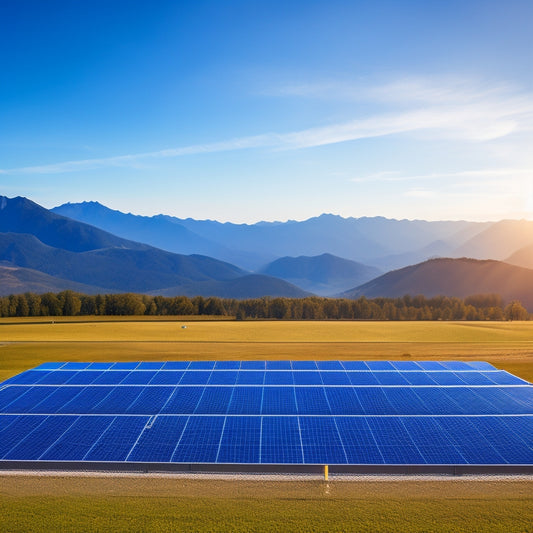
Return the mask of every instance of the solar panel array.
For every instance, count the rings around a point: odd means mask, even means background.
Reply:
[[[0,383],[0,461],[47,461],[251,464],[404,465],[533,465],[533,385],[485,362],[343,361],[174,361],[170,362],[46,363]]]

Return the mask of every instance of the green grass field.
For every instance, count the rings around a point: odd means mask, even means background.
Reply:
[[[108,478],[78,477],[0,476],[0,531],[287,531],[449,532],[456,531],[495,532],[533,532],[533,482],[528,478],[517,478],[511,481],[485,479],[401,480],[386,478],[380,480],[346,481],[331,477],[329,483],[321,481],[280,481],[207,479],[131,477]],[[533,380],[533,323],[529,322],[322,322],[228,321],[194,320],[177,317],[170,319],[55,320],[9,319],[0,321],[0,380],[46,361],[166,360],[179,359],[433,359],[485,360],[529,380]]]

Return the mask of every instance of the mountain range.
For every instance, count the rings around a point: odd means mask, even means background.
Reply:
[[[0,197],[0,264],[5,267],[1,274],[0,294],[8,294],[16,272],[13,267],[22,267],[25,271],[18,271],[19,279],[23,272],[28,287],[38,284],[47,290],[55,290],[65,281],[83,285],[83,292],[134,292],[173,295],[182,294],[191,295],[224,296],[233,293],[244,299],[266,295],[304,297],[306,292],[282,280],[264,275],[256,275],[254,284],[250,284],[249,273],[233,265],[206,256],[175,254],[147,245],[118,237],[95,227],[54,213],[22,197],[11,199]],[[30,279],[32,272],[40,273],[37,279]]]
[[[405,294],[444,295],[462,297],[478,293],[498,293],[506,300],[519,299],[533,311],[533,301],[529,289],[533,284],[533,221],[507,220],[493,222],[396,220],[379,217],[347,218],[325,214],[305,221],[261,222],[254,224],[236,224],[205,220],[183,219],[162,215],[147,217],[112,210],[96,202],[70,203],[48,210],[25,198],[0,197],[0,294],[28,291],[41,292],[70,288],[84,293],[113,292],[134,292],[172,296],[177,294],[248,298],[267,296],[303,297],[311,293],[326,296],[401,296]]]
[[[311,257],[328,254],[387,271],[400,268],[435,257],[490,259],[505,261],[522,249],[533,246],[533,221],[519,220],[505,220],[493,222],[400,220],[378,217],[344,218],[337,215],[325,214],[304,221],[264,222],[253,224],[236,224],[205,220],[184,219],[163,215],[149,217],[123,213],[106,207],[97,202],[66,203],[54,208],[52,212],[86,223],[127,239],[148,244],[174,253],[207,255],[236,265],[249,271],[264,271],[269,263],[283,257]],[[533,267],[533,260],[519,266]]]

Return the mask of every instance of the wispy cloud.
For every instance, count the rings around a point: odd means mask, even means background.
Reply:
[[[281,133],[267,133],[204,144],[198,144],[154,151],[108,157],[77,160],[0,170],[0,174],[49,174],[80,171],[106,167],[137,167],[150,161],[183,156],[252,149],[295,150],[400,134],[405,135],[409,134],[428,139],[448,139],[472,142],[483,142],[502,138],[518,132],[533,131],[533,96],[505,86],[483,87],[470,83],[454,81],[439,84],[418,79],[404,79],[382,85],[357,89],[341,84],[319,84],[295,87],[285,91],[295,95],[319,95],[327,93],[332,97],[340,93],[345,95],[352,94],[354,99],[369,99],[386,104],[384,109],[369,116],[331,125]],[[387,179],[403,179],[390,175]]]

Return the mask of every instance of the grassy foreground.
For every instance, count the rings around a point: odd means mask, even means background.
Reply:
[[[8,476],[0,474],[0,531],[110,531],[284,531],[443,532],[465,531],[486,532],[533,532],[533,480],[519,477],[510,481],[465,478],[434,480],[391,479],[344,481],[334,478],[328,483],[320,481],[290,481],[238,480],[132,477],[76,477]],[[86,361],[198,359],[435,359],[485,360],[527,379],[533,380],[533,323],[426,322],[262,322],[192,321],[183,317],[163,320],[62,320],[8,319],[0,321],[0,380],[46,361],[57,360]]]
[[[510,481],[470,480],[464,479],[436,481],[426,480],[367,480],[363,482],[343,481],[235,481],[173,478],[98,478],[22,477],[0,477],[0,527],[3,532],[54,531],[103,531],[107,532],[130,531],[168,532],[179,531],[207,531],[258,532],[267,531],[300,532],[349,531],[372,532],[529,532],[533,531],[533,483],[522,480]]]

